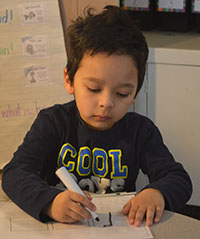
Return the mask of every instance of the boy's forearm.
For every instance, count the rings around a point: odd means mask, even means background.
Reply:
[[[59,189],[51,187],[36,175],[24,169],[18,169],[16,165],[9,165],[3,170],[2,187],[3,189],[10,199],[26,212],[36,219],[43,222],[48,220],[42,216],[42,211],[45,206],[51,202],[60,191]]]
[[[181,209],[189,199],[192,193],[192,184],[188,174],[187,173],[183,171],[183,175],[179,175],[179,173],[170,174],[146,186],[145,188],[153,188],[159,190],[163,196],[165,200],[165,209],[173,211],[177,211]]]

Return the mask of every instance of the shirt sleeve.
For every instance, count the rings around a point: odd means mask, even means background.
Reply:
[[[164,197],[165,201],[165,208],[172,211],[176,211],[180,210],[189,199],[192,193],[192,185],[191,180],[188,174],[180,163],[176,162],[174,158],[164,143],[161,135],[157,127],[150,121],[149,127],[144,136],[145,140],[142,147],[141,154],[141,168],[143,172],[148,175],[149,180],[149,184],[144,188],[153,188],[157,189],[161,192]]]
[[[58,135],[56,129],[55,124],[45,112],[47,112],[44,110],[39,113],[39,114],[28,133],[26,135],[22,144],[14,154],[13,159],[3,168],[2,187],[3,189],[10,199],[26,212],[35,218],[43,222],[50,220],[51,219],[42,214],[42,210],[48,203],[52,201],[57,194],[61,192],[60,190],[55,187],[49,186],[47,182],[40,177],[40,172],[44,164],[47,159],[50,165],[53,161],[56,162],[55,156],[56,156],[55,150],[57,146],[58,139]]]

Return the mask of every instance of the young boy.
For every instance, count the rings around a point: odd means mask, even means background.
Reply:
[[[144,36],[132,23],[124,10],[117,7],[107,6],[101,14],[93,15],[90,10],[86,17],[77,19],[68,29],[68,62],[64,74],[64,82],[67,92],[74,95],[75,100],[66,104],[54,106],[41,111],[26,136],[23,143],[18,149],[13,158],[3,169],[3,189],[14,202],[25,211],[35,218],[43,222],[53,219],[60,222],[73,223],[92,216],[82,205],[94,211],[96,206],[92,203],[90,194],[86,192],[87,198],[68,190],[64,191],[56,187],[59,181],[55,174],[57,167],[64,166],[72,173],[75,180],[83,190],[96,193],[105,193],[123,191],[135,191],[135,182],[140,168],[148,176],[150,183],[140,192],[122,207],[122,214],[128,215],[129,223],[140,226],[144,217],[147,225],[160,221],[164,208],[177,211],[182,208],[191,195],[192,189],[190,178],[180,163],[175,162],[172,156],[163,142],[158,129],[149,119],[136,113],[127,113],[142,85],[145,73],[145,67],[148,56],[148,48]]]

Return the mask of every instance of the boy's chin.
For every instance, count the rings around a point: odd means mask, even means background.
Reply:
[[[98,125],[88,125],[91,129],[99,131],[104,131],[108,130],[112,128],[114,124],[102,125],[96,124]]]

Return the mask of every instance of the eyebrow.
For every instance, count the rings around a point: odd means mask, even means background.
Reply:
[[[92,77],[85,77],[82,79],[92,81],[97,83],[104,82],[104,80],[98,78]],[[120,85],[119,83],[120,87],[129,88],[135,88],[135,85],[131,83],[120,83]]]
[[[120,86],[122,87],[131,88],[135,88],[135,85],[131,83],[121,83]]]
[[[83,77],[84,80],[87,80],[96,82],[100,83],[98,82],[105,82],[103,80],[98,78],[92,77]]]

